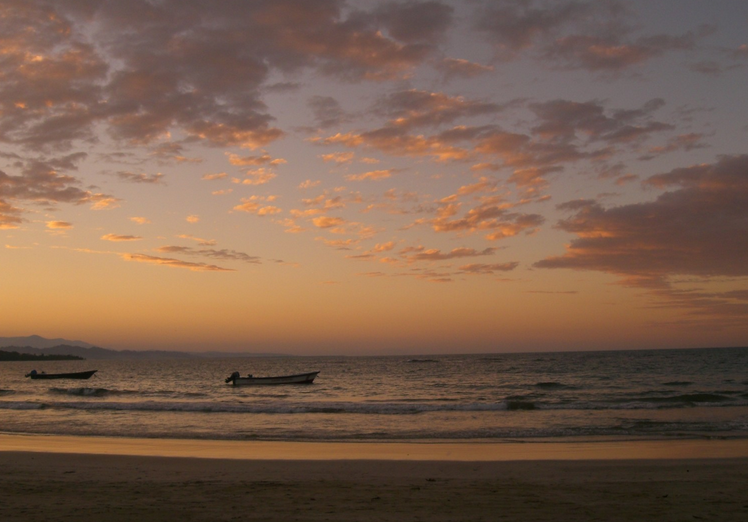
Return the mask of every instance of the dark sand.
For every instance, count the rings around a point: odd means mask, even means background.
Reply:
[[[546,521],[747,521],[748,517],[748,443],[740,441],[701,441],[689,446],[693,458],[628,458],[612,450],[611,459],[601,459],[579,448],[561,453],[557,459],[544,460],[491,458],[493,445],[404,445],[410,457],[398,460],[399,451],[387,450],[394,458],[381,458],[375,445],[323,444],[322,459],[312,453],[314,446],[294,446],[287,443],[246,443],[256,455],[230,459],[160,456],[180,446],[179,441],[148,441],[139,446],[136,441],[32,437],[0,436],[0,519],[4,521],[227,521],[232,520],[329,521]],[[476,446],[490,458],[464,461]],[[441,454],[452,446],[451,459],[431,460],[432,453]],[[524,444],[524,452],[536,446],[544,457],[549,447],[542,444]],[[647,443],[629,443],[627,451],[631,455]],[[76,439],[79,448],[91,447],[92,451],[70,452]],[[301,459],[294,456],[301,451],[307,452]],[[710,458],[728,452],[730,457]],[[227,446],[236,451],[242,444]]]

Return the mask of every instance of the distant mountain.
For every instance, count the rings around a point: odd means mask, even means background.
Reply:
[[[0,361],[41,361],[39,362],[58,360],[81,360],[81,358],[73,355],[40,355],[25,353],[20,353],[16,351],[6,351],[0,350]]]
[[[26,337],[0,337],[0,347],[24,354],[41,355],[71,355],[92,360],[131,359],[203,358],[210,357],[234,357],[279,356],[276,354],[231,353],[221,352],[191,352],[156,350],[113,350],[99,347],[80,341],[70,341],[63,339],[46,339],[35,335]]]
[[[90,348],[94,347],[94,345],[81,341],[73,341],[60,338],[54,339],[47,339],[37,335],[30,335],[32,336],[18,337],[0,337],[0,348],[15,346],[38,348],[50,348],[61,345],[63,345]]]

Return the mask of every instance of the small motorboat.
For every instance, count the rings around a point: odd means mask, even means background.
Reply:
[[[255,377],[250,374],[245,377],[241,377],[239,372],[233,372],[229,377],[225,379],[225,383],[233,383],[233,385],[273,385],[296,384],[312,384],[319,371],[313,372],[285,376],[265,377]]]
[[[24,376],[33,379],[77,379],[81,380],[88,379],[94,375],[97,371],[97,370],[67,373],[52,373],[38,372],[35,369]]]

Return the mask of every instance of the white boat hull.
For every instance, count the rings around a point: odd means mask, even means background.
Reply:
[[[314,380],[319,372],[318,371],[308,373],[284,376],[270,377],[254,377],[250,376],[246,377],[234,376],[230,377],[226,382],[233,382],[233,385],[237,386],[252,385],[272,385],[295,384],[311,384]]]

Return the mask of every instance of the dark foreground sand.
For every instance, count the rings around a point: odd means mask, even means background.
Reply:
[[[562,460],[462,460],[458,454],[453,460],[408,460],[372,459],[369,452],[352,459],[364,446],[325,444],[329,452],[340,446],[340,458],[315,460],[313,453],[294,461],[271,451],[264,458],[234,459],[146,456],[127,450],[120,456],[94,448],[93,453],[84,453],[55,452],[55,439],[44,439],[43,449],[37,445],[32,451],[16,451],[13,437],[0,436],[0,519],[4,521],[228,521],[232,520],[331,521],[612,521],[748,521],[748,462],[745,443],[733,445],[733,458],[626,459],[615,453],[612,461],[565,456]],[[695,456],[711,455],[708,446]],[[283,452],[283,444],[270,445]]]

